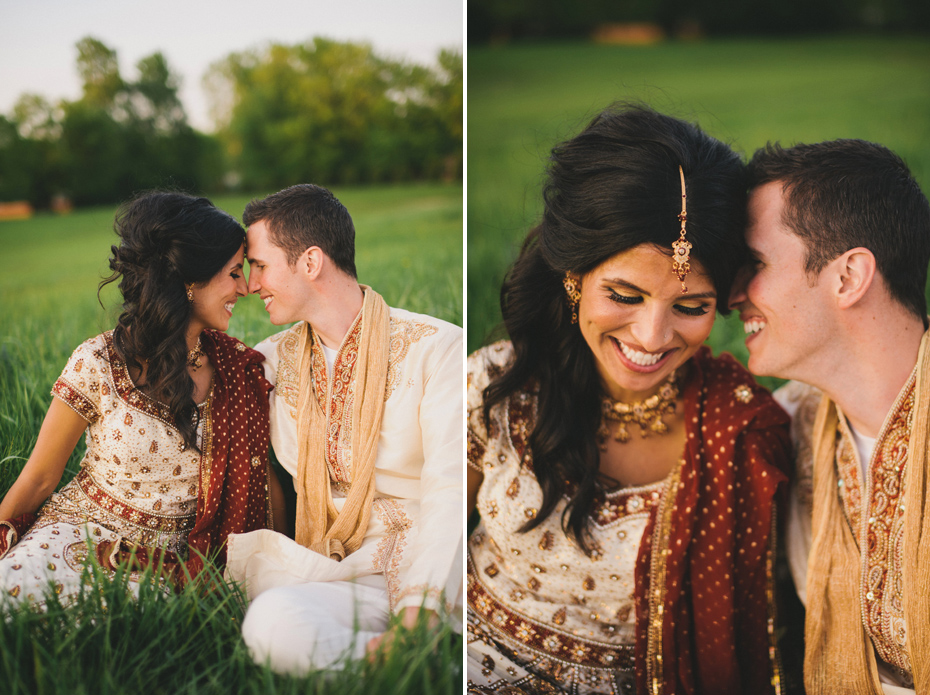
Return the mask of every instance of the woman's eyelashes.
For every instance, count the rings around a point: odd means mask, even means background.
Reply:
[[[609,289],[609,298],[613,301],[622,304],[629,305],[641,303],[644,299],[638,295],[629,296],[631,295],[624,295],[617,293],[614,289]]]
[[[690,307],[681,305],[675,305],[675,309],[686,316],[702,316],[708,313],[709,307],[705,304],[694,307]]]
[[[674,310],[686,316],[693,317],[702,316],[708,313],[709,305],[705,304],[701,304],[697,306],[689,306],[678,304],[673,305]],[[621,294],[609,288],[609,298],[614,302],[625,305],[635,305],[643,302],[643,297],[639,295],[627,295]]]

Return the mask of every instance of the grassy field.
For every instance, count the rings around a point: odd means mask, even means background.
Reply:
[[[552,145],[577,133],[596,112],[616,100],[640,100],[659,110],[694,121],[747,156],[770,140],[788,144],[852,137],[880,142],[903,156],[926,191],[930,191],[930,40],[894,37],[769,40],[714,40],[629,47],[568,43],[469,48],[468,59],[467,219],[468,223],[467,319],[469,352],[484,343],[500,321],[498,292],[504,275],[529,227],[539,218],[544,164]],[[724,348],[745,359],[742,329],[732,321],[717,323],[711,341],[716,351]]]
[[[359,664],[337,677],[283,678],[251,663],[238,635],[243,606],[238,592],[224,585],[205,597],[192,589],[170,601],[158,592],[145,592],[138,602],[124,601],[119,580],[82,599],[76,610],[66,611],[52,603],[48,613],[20,612],[0,620],[0,677],[3,693],[371,693],[452,693],[461,691],[461,640],[446,630],[437,635],[418,634],[411,638],[424,644],[404,657],[376,665]],[[97,283],[107,271],[114,208],[80,210],[64,217],[42,214],[26,221],[0,221],[0,242],[8,255],[5,271],[0,280],[0,497],[8,490],[32,449],[50,399],[50,389],[72,351],[82,341],[112,327],[119,308],[118,291],[111,285],[101,294],[105,309],[96,302]],[[462,186],[424,185],[334,190],[353,216],[357,233],[357,265],[360,281],[376,288],[388,303],[462,324]],[[239,301],[229,332],[252,345],[280,328],[271,325],[257,297]],[[218,206],[239,218],[249,196],[213,199]],[[83,441],[70,459],[62,484],[75,474],[84,449]]]

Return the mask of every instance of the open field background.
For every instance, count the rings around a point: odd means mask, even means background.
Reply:
[[[570,42],[470,48],[468,54],[467,190],[468,250],[467,292],[469,352],[485,344],[500,321],[498,294],[502,279],[528,229],[539,218],[544,166],[551,146],[577,133],[599,110],[617,100],[641,100],[661,111],[697,122],[707,131],[748,156],[770,140],[789,144],[858,137],[884,144],[906,159],[925,192],[930,191],[930,39],[837,37],[758,40],[738,39],[662,43],[649,46],[612,46]],[[745,362],[742,329],[733,317],[725,322],[719,319],[710,340],[715,352],[726,349]]]
[[[341,677],[296,679],[278,677],[252,664],[238,635],[243,606],[237,592],[223,585],[206,600],[192,590],[168,602],[158,591],[144,594],[137,603],[121,600],[119,583],[83,600],[77,611],[64,611],[52,604],[48,615],[25,612],[0,622],[0,670],[3,693],[283,693],[449,693],[461,691],[461,644],[447,631],[430,640],[421,634],[422,649],[380,666],[360,665]],[[62,217],[42,213],[27,221],[0,221],[0,242],[6,253],[5,271],[0,277],[0,497],[6,492],[30,454],[50,399],[51,387],[74,348],[84,340],[112,327],[119,308],[119,292],[111,284],[101,295],[105,309],[97,303],[97,284],[107,273],[114,207],[84,209]],[[376,288],[389,304],[428,314],[462,325],[462,184],[418,184],[414,185],[333,189],[352,214],[357,233],[357,265],[360,281]],[[238,302],[229,332],[251,345],[282,328],[271,325],[259,299],[250,296]],[[239,217],[250,196],[213,199],[218,206]],[[85,449],[82,441],[70,459],[62,484],[75,474]]]

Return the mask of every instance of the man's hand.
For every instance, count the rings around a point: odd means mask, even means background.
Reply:
[[[423,620],[428,629],[433,629],[439,624],[439,617],[435,611],[413,607],[407,607],[402,611],[400,621],[395,623],[389,630],[369,640],[366,649],[368,659],[374,661],[379,651],[388,652],[392,647],[398,628],[413,630],[417,625],[419,620]]]

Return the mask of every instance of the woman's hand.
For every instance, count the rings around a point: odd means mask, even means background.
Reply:
[[[24,468],[0,504],[0,519],[12,519],[27,513],[35,512],[55,489],[61,479],[67,461],[88,424],[81,416],[57,398],[54,397],[41,427],[36,444]]]

